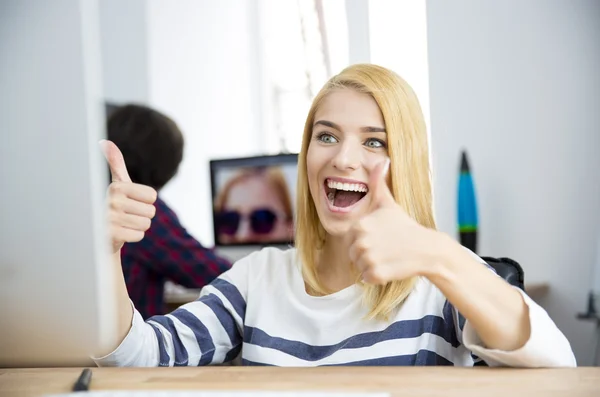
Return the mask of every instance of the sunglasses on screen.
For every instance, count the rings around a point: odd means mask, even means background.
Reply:
[[[272,231],[279,216],[273,211],[269,209],[256,209],[246,216],[237,211],[224,211],[216,214],[216,217],[218,232],[227,235],[235,235],[243,218],[248,218],[251,230],[256,234],[267,234]]]

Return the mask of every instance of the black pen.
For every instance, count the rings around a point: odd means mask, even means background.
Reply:
[[[89,390],[89,387],[91,379],[92,373],[91,369],[87,368],[82,371],[82,372],[73,387],[73,392],[80,391],[85,391]]]

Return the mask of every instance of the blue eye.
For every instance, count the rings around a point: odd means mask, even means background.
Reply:
[[[378,139],[373,138],[369,138],[365,143],[366,146],[373,149],[384,148],[386,147],[386,144],[382,141]]]
[[[318,140],[324,143],[337,143],[338,141],[334,136],[328,133],[322,133],[317,136],[317,140]]]

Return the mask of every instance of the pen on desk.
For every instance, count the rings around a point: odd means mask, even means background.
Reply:
[[[73,387],[73,391],[85,391],[89,390],[89,387],[91,379],[92,373],[91,369],[87,368],[82,371],[82,372]]]

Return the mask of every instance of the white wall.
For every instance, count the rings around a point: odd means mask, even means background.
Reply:
[[[369,8],[370,52],[371,56],[370,62],[381,65],[398,73],[414,90],[419,100],[427,126],[430,126],[429,111],[429,79],[427,45],[427,25],[426,4],[425,0],[369,0]]]
[[[174,2],[166,0],[102,0],[101,5],[101,19],[104,87],[106,99],[117,103],[134,102],[145,103],[170,116],[178,123],[185,137],[185,155],[178,174],[162,191],[161,195],[173,208],[189,231],[205,245],[213,245],[209,171],[208,166],[209,159],[258,154],[265,145],[262,127],[261,105],[263,88],[260,69],[260,51],[257,2],[252,0],[203,1],[185,0]]]
[[[437,218],[441,230],[455,234],[456,183],[460,147],[468,148],[479,201],[481,254],[514,257],[525,267],[526,282],[548,281],[551,289],[544,303],[550,314],[571,341],[580,365],[591,364],[594,324],[575,321],[576,313],[584,310],[596,248],[595,243],[600,227],[600,48],[600,3],[594,0],[466,1],[455,0],[451,2],[431,1],[427,2],[431,114]]]
[[[260,112],[261,90],[258,50],[257,2],[252,0],[203,1],[183,0],[175,2],[167,0],[151,0],[148,4],[149,104],[171,116],[178,124],[184,133],[186,144],[184,159],[178,174],[163,190],[162,196],[173,207],[188,230],[204,244],[211,245],[213,241],[208,160],[213,159],[257,154],[264,145],[262,137]]]
[[[148,100],[149,88],[148,73],[147,36],[147,2],[143,0],[99,0],[103,80],[104,93],[106,100],[117,103],[133,102],[144,103]]]
[[[345,6],[347,19],[348,35],[348,60],[349,64],[362,63],[367,63],[371,62],[370,39],[370,20],[369,16],[370,12],[370,7],[369,0],[346,0]],[[332,71],[335,74],[340,71]]]

